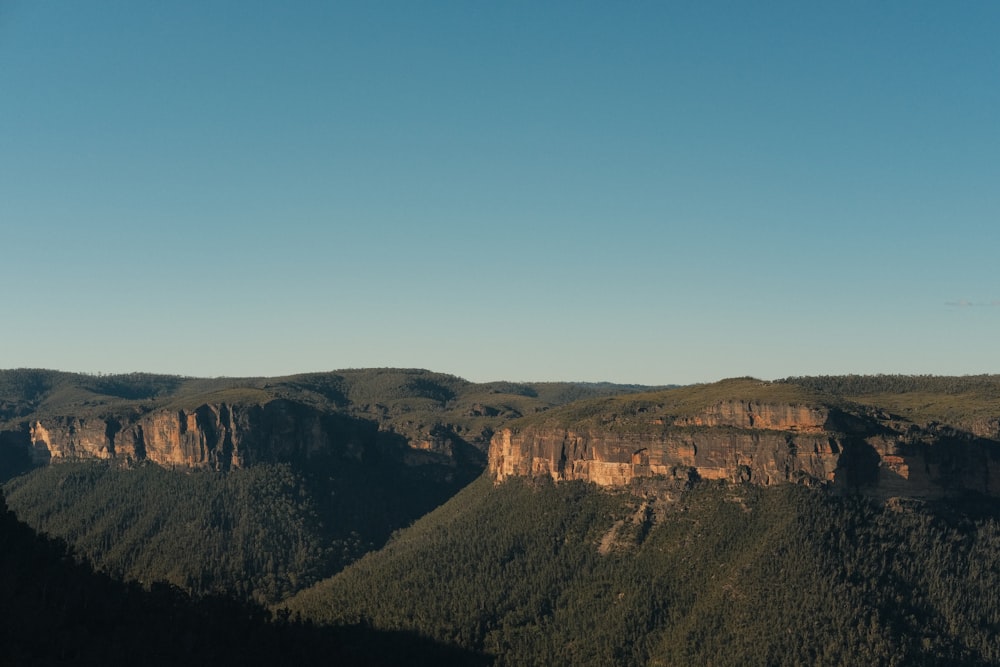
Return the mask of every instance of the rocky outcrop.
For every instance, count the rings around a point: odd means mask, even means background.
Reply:
[[[742,429],[756,429],[779,430],[794,432],[815,433],[823,431],[830,416],[829,409],[799,405],[777,404],[765,404],[753,401],[725,401],[716,404],[696,415],[673,419],[674,426],[725,426]]]
[[[29,429],[32,457],[35,463],[42,463],[65,458],[89,458],[106,459],[112,457],[113,450],[106,436],[106,425],[103,421],[78,419],[73,417],[65,417],[49,421],[45,424],[39,421],[32,422]]]
[[[983,418],[970,420],[967,426],[968,431],[977,437],[1000,440],[1000,417],[994,417],[990,418]]]
[[[324,412],[293,401],[273,400],[264,404],[204,404],[192,409],[161,410],[139,415],[96,418],[56,417],[32,420],[26,427],[31,454],[36,464],[75,459],[117,459],[123,461],[149,461],[167,467],[218,470],[244,467],[262,462],[289,461],[322,453],[355,460],[393,460],[404,465],[455,465],[451,443],[442,436],[427,442],[413,442],[389,432],[380,431],[376,422],[331,412]]]
[[[628,485],[634,478],[661,476],[687,479],[692,473],[703,479],[724,479],[756,482],[767,485],[787,481],[833,481],[843,445],[836,440],[820,435],[791,438],[785,433],[744,433],[707,428],[702,430],[668,431],[655,434],[623,434],[564,430],[530,429],[520,432],[504,429],[493,437],[490,455],[490,467],[498,481],[513,475],[550,477],[555,480],[586,480],[605,486]]]
[[[1000,497],[1000,442],[971,433],[945,429],[928,429],[822,407],[732,401],[719,403],[693,415],[676,418],[653,417],[639,429],[592,428],[578,429],[541,424],[499,430],[491,442],[488,467],[498,483],[512,476],[541,477],[557,480],[584,480],[603,486],[624,486],[646,478],[723,480],[769,485],[791,483],[828,486],[841,490],[857,490],[879,496],[938,497],[967,489]]]

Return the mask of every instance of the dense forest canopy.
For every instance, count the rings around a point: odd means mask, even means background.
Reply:
[[[950,394],[982,393],[989,397],[1000,399],[1000,375],[983,374],[979,375],[953,376],[882,374],[867,375],[813,376],[789,377],[782,382],[808,387],[814,390],[836,395],[855,396],[870,394],[897,394],[915,392]]]
[[[819,376],[786,378],[783,382],[807,388],[824,394],[891,411],[910,420],[925,422],[934,421],[965,425],[977,420],[1000,418],[1000,375],[935,376],[931,375],[878,375]]]
[[[218,595],[193,598],[172,585],[154,582],[144,587],[135,583],[127,584],[95,571],[62,542],[39,536],[9,512],[0,492],[0,632],[0,665],[120,665],[267,666],[281,664],[311,665],[315,664],[384,667],[391,665],[489,665],[488,657],[437,643],[410,633],[383,632],[360,626],[321,628],[272,617],[266,609]]]
[[[597,491],[581,483],[531,485],[514,479],[495,488],[484,478],[398,536],[388,546],[286,603],[293,612],[327,623],[364,622],[380,628],[406,629],[497,656],[497,665],[663,665],[942,664],[985,665],[1000,662],[1000,516],[995,502],[950,508],[916,503],[881,506],[861,497],[834,497],[792,485],[772,489],[705,482],[683,493],[676,501],[660,506],[652,496]]]
[[[652,476],[609,491],[581,482],[555,484],[515,478],[498,485],[482,471],[489,437],[498,429],[536,424],[614,430],[624,437],[728,403],[791,405],[872,417],[933,434],[944,423],[950,443],[994,443],[1000,430],[1000,376],[834,376],[764,381],[746,377],[687,387],[647,387],[584,383],[474,383],[449,375],[409,369],[350,370],[275,378],[190,378],[139,373],[107,376],[20,369],[0,372],[0,464],[7,500],[22,521],[64,542],[40,538],[4,511],[13,576],[1,581],[4,599],[31,607],[25,624],[53,613],[73,648],[48,648],[17,620],[10,621],[10,656],[51,655],[55,664],[87,656],[119,657],[139,644],[113,640],[96,649],[102,631],[72,619],[69,610],[88,610],[129,628],[123,613],[157,624],[167,608],[211,629],[224,641],[239,641],[245,631],[278,643],[302,638],[302,657],[317,647],[360,647],[347,664],[392,664],[399,657],[387,645],[472,664],[525,665],[1000,664],[1000,506],[996,499],[952,492],[944,500],[872,499],[789,484],[770,488],[728,482]],[[264,405],[277,401],[308,407],[308,414],[335,414],[340,424],[365,424],[380,455],[352,456],[334,449],[219,471],[172,470],[141,460],[76,460],[34,468],[25,443],[30,422],[77,424],[71,419],[122,420],[159,411],[186,414],[207,404]],[[452,463],[424,469],[387,455],[389,446],[420,453],[435,437],[455,445]],[[168,648],[159,635],[145,639],[165,656],[222,656],[206,632],[179,628],[195,638],[188,648]],[[26,603],[42,579],[77,582],[87,592]],[[297,618],[332,628],[333,635],[290,622]],[[33,570],[19,561],[24,552],[44,564]]]
[[[494,430],[506,421],[585,398],[623,394],[649,389],[641,386],[583,382],[473,383],[456,376],[417,369],[380,368],[311,373],[275,378],[196,378],[144,373],[93,375],[33,369],[0,370],[0,451],[4,446],[2,434],[26,430],[29,421],[64,418],[129,420],[158,411],[191,411],[204,404],[261,405],[281,399],[326,413],[335,413],[376,422],[383,428],[413,439],[442,428],[484,451]]]
[[[385,542],[393,529],[407,524],[446,500],[455,489],[336,460],[314,459],[307,470],[284,464],[262,465],[224,473],[178,473],[150,464],[125,469],[108,462],[74,462],[44,467],[10,481],[5,488],[9,502],[25,522],[69,543],[99,569],[119,578],[141,582],[164,581],[196,594],[223,593],[262,603],[278,601],[336,571]]]

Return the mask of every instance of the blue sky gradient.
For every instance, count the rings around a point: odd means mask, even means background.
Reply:
[[[56,2],[0,0],[0,279],[5,295],[0,330],[0,367],[41,367],[90,372],[150,371],[202,376],[247,376],[377,366],[425,367],[477,380],[603,380],[656,384],[830,373],[1000,373],[1000,47],[1000,3],[482,2]]]

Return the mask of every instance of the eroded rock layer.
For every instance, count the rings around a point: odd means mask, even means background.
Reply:
[[[192,409],[161,410],[141,415],[98,418],[60,417],[31,420],[26,434],[34,462],[38,464],[75,459],[117,459],[123,461],[148,461],[167,467],[219,470],[245,467],[256,463],[294,460],[322,452],[352,459],[398,459],[409,466],[430,463],[455,465],[448,443],[430,442],[412,446],[403,438],[380,431],[377,423],[340,414],[319,411],[291,401],[274,400],[262,405],[205,404]]]
[[[502,429],[492,438],[488,468],[498,482],[512,476],[543,477],[555,480],[583,480],[610,487],[627,485],[646,478],[723,480],[769,485],[789,483],[830,486],[842,490],[856,490],[879,496],[937,497],[968,490],[1000,497],[1000,441],[974,433],[936,426],[922,426],[864,413],[855,414],[825,407],[762,403],[750,401],[723,401],[691,415],[676,417],[652,415],[623,429],[611,420],[603,426],[578,428],[542,423]]]

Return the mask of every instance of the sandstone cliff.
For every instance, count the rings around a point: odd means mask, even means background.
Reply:
[[[319,410],[291,401],[273,400],[263,404],[203,404],[192,409],[159,410],[144,414],[85,418],[73,416],[51,417],[30,421],[24,434],[35,464],[74,459],[115,459],[125,462],[149,461],[166,467],[219,470],[244,467],[261,462],[287,461],[323,453],[356,460],[394,460],[409,466],[428,464],[455,465],[454,451],[446,437],[410,443],[404,438],[380,430],[377,422]]]
[[[0,370],[0,479],[24,472],[32,466],[60,460],[105,459],[120,461],[148,461],[171,467],[222,470],[262,462],[329,454],[376,465],[393,464],[419,476],[470,478],[483,470],[491,437],[499,426],[525,414],[534,414],[577,399],[628,392],[637,388],[573,383],[473,383],[454,376],[417,369],[361,369],[270,378],[190,378],[141,373],[95,376],[34,369]]]
[[[624,486],[646,478],[727,480],[765,485],[792,483],[829,486],[841,490],[857,490],[879,496],[937,497],[964,490],[1000,496],[1000,440],[941,426],[922,427],[870,410],[848,411],[830,406],[764,402],[753,400],[724,400],[683,415],[672,415],[670,405],[621,410],[576,425],[549,418],[503,429],[492,438],[488,467],[498,483],[511,476],[545,477],[555,480],[586,480],[602,486]]]
[[[208,380],[139,374],[98,378],[44,371],[0,371],[0,472],[23,471],[33,463],[86,458],[152,462],[169,467],[220,470],[326,454],[376,465],[395,464],[422,475],[478,474],[486,461],[498,481],[513,475],[542,476],[558,480],[585,479],[604,485],[624,485],[641,479],[723,479],[761,484],[806,483],[891,495],[936,496],[967,489],[1000,496],[1000,376],[960,378],[856,377],[807,378],[773,383],[743,377],[711,384],[638,393],[576,384],[474,384],[454,377],[417,370],[374,369],[276,378]]]

